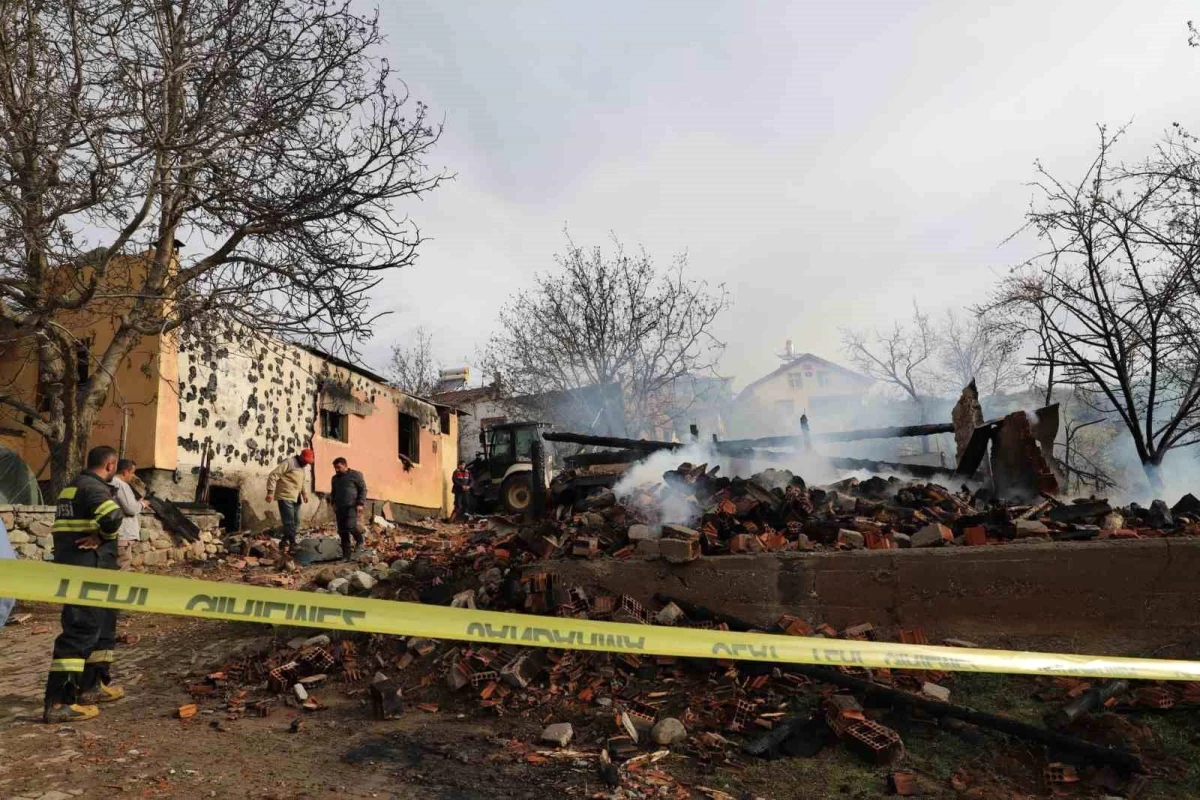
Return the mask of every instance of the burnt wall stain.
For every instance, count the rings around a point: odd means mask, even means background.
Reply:
[[[194,337],[180,347],[181,370],[186,359],[186,378],[180,380],[180,427],[179,446],[182,452],[199,454],[206,448],[212,448],[214,475],[224,467],[236,473],[268,470],[311,443],[316,434],[322,386],[333,382],[386,414],[389,405],[398,413],[415,416],[421,426],[433,435],[441,435],[440,415],[436,407],[394,391],[349,370],[335,366],[302,349],[246,331],[224,333],[224,341],[211,335]]]

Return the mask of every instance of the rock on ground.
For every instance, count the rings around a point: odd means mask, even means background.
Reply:
[[[573,726],[569,723],[556,723],[548,726],[544,729],[541,735],[541,741],[554,744],[561,747],[565,746],[570,742],[573,737]]]
[[[656,744],[665,746],[682,743],[687,739],[688,733],[682,722],[675,718],[667,717],[658,721],[651,730],[651,738]]]
[[[940,546],[946,544],[949,539],[946,534],[949,533],[949,529],[945,526],[938,523],[932,523],[911,536],[911,546],[915,548]]]
[[[362,571],[357,571],[350,577],[350,584],[352,588],[361,591],[370,591],[376,584],[376,579],[366,572]]]
[[[637,542],[645,540],[657,539],[661,537],[661,531],[655,531],[648,526],[643,524],[634,524],[629,527],[628,532],[628,537],[630,541]]]

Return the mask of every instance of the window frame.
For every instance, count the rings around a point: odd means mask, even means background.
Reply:
[[[398,460],[407,460],[414,464],[420,464],[421,429],[420,420],[415,416],[398,410]],[[405,451],[406,438],[411,438],[411,454]],[[409,432],[406,437],[406,428]]]
[[[348,444],[350,439],[349,434],[349,415],[340,413],[329,409],[320,409],[320,425],[321,435],[324,439]],[[341,436],[331,434],[330,420],[340,420]]]

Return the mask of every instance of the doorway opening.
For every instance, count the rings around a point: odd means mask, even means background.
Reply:
[[[216,511],[222,515],[221,528],[227,532],[238,532],[241,528],[241,512],[240,489],[233,487],[218,486],[214,485],[209,487],[209,497],[208,504]]]

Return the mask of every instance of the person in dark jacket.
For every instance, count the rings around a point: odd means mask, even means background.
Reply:
[[[359,516],[365,505],[367,498],[367,490],[364,478],[361,472],[349,468],[346,459],[339,457],[333,461],[334,473],[331,482],[330,501],[334,508],[338,534],[340,538],[344,560],[350,560],[352,555],[350,540],[352,535],[355,542],[355,549],[362,548],[365,538],[359,523]]]
[[[55,639],[51,665],[46,687],[43,720],[48,723],[76,722],[98,716],[97,703],[120,700],[125,690],[112,684],[110,671],[116,634],[116,611],[111,609],[64,604],[61,616],[62,633]],[[125,515],[116,501],[111,481],[116,472],[118,457],[114,448],[103,446],[92,449],[87,456],[85,470],[58,494],[55,519],[52,527],[54,561],[61,564],[118,570],[118,532]]]
[[[452,521],[458,520],[470,511],[468,507],[469,495],[471,487],[471,476],[466,467],[466,462],[460,460],[452,478],[453,482],[454,508],[451,516]]]

